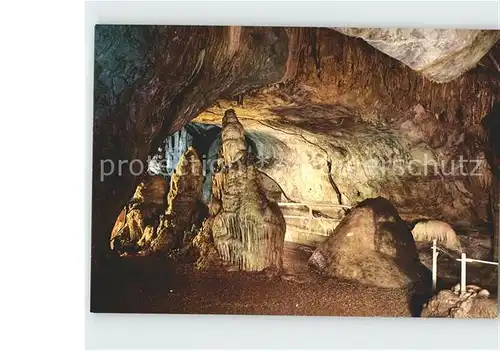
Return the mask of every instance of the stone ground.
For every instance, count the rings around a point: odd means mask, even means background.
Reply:
[[[93,276],[92,312],[134,313],[214,314],[260,314],[283,315],[356,316],[411,316],[410,304],[404,290],[396,289],[385,289],[321,277],[310,271],[307,266],[307,260],[312,252],[311,248],[290,243],[286,243],[284,258],[285,274],[280,277],[272,277],[261,274],[216,270],[203,272],[197,271],[189,264],[183,264],[147,257],[133,257],[118,259],[105,271],[101,271]]]

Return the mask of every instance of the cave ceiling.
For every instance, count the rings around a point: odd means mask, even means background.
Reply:
[[[486,30],[440,29],[396,28],[379,29],[368,28],[336,28],[337,31],[350,36],[361,38],[378,50],[402,62],[413,70],[421,73],[428,78],[439,83],[445,83],[457,78],[465,72],[476,66],[500,38],[500,31]]]

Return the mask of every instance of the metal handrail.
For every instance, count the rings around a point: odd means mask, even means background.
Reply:
[[[295,207],[304,206],[309,207],[313,206],[322,207],[331,207],[335,208],[336,207],[341,208],[345,208],[349,209],[353,206],[337,204],[333,204],[328,202],[303,202],[299,203],[293,202],[279,202],[278,204],[279,206],[290,207]]]
[[[490,261],[480,260],[468,258],[465,258],[465,261],[468,262],[475,262],[498,266],[499,264],[498,262],[494,262]],[[462,261],[462,259],[455,259],[458,261]]]
[[[323,217],[312,217],[308,216],[290,215],[283,215],[284,218],[299,219],[307,219],[312,220],[310,219],[318,220],[331,221],[335,222],[339,222],[342,220],[340,219],[331,218]]]
[[[279,202],[277,206],[286,207],[299,207],[304,206],[308,208],[308,216],[290,215],[285,215],[282,217],[293,219],[293,218],[298,219],[309,219],[309,233],[313,233],[312,224],[312,220],[332,221],[333,222],[340,223],[339,219],[320,217],[315,217],[313,213],[313,207],[322,207],[345,208],[351,208],[351,206],[336,204],[329,203],[325,202],[318,202],[314,203],[310,202],[304,202],[300,203],[294,202]]]
[[[436,291],[437,279],[437,258],[440,252],[444,253],[451,258],[457,261],[461,262],[461,271],[460,290],[463,294],[466,290],[466,262],[475,262],[498,266],[500,263],[496,262],[467,258],[465,251],[461,253],[461,258],[456,258],[449,253],[445,250],[437,246],[437,240],[433,238],[433,242],[432,249],[433,254],[432,263],[433,261],[432,270],[432,274],[433,290]]]

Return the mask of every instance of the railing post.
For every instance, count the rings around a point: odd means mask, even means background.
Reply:
[[[461,293],[465,293],[466,289],[466,253],[462,253],[461,256],[461,280],[460,289]]]
[[[437,240],[433,238],[432,255],[432,286],[433,292],[435,292],[437,287],[437,258],[439,253],[437,250]]]

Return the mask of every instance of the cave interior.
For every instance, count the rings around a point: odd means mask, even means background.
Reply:
[[[422,310],[439,291],[452,291],[461,278],[460,255],[494,264],[467,263],[467,283],[481,287],[473,297],[496,303],[498,288],[498,259],[500,152],[500,31],[477,30],[163,26],[97,25],[95,29],[91,287],[92,312],[201,313],[378,316],[423,316]],[[432,284],[433,238],[439,247],[437,285]],[[132,165],[132,159],[144,164],[139,173]],[[128,160],[129,167],[117,170],[121,160]],[[450,307],[445,312],[458,318],[460,314]],[[102,159],[114,166],[104,171]]]

